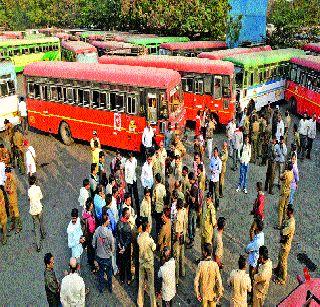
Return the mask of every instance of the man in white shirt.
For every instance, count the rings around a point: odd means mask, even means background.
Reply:
[[[307,145],[307,143],[308,127],[309,123],[307,119],[307,113],[304,113],[303,118],[300,120],[298,130],[300,137],[300,157],[303,161],[305,153]]]
[[[279,143],[280,141],[280,137],[283,136],[284,136],[284,123],[282,119],[281,115],[279,112],[277,120],[276,133],[275,135],[278,141]]]
[[[144,129],[142,137],[142,144],[144,148],[146,156],[148,154],[152,154],[153,156],[153,141],[154,133],[153,129],[150,124],[150,122],[147,122],[147,126]]]
[[[20,121],[23,133],[26,134],[28,129],[27,111],[26,101],[25,103],[24,97],[20,97],[20,99],[18,105],[18,109],[20,116]]]
[[[232,140],[232,145],[233,151],[232,155],[233,159],[233,165],[232,169],[235,170],[239,169],[238,168],[238,160],[239,152],[242,147],[243,143],[243,136],[242,127],[238,128],[240,129],[236,129],[233,135]]]
[[[152,162],[152,158],[150,155],[148,158],[147,156],[147,160],[144,164],[142,168],[141,179],[141,183],[143,187],[144,188],[148,187],[151,190],[153,186],[153,173]]]
[[[308,126],[307,141],[307,150],[306,157],[307,159],[311,159],[310,155],[311,153],[313,142],[316,137],[316,129],[317,129],[316,125],[317,123],[316,118],[316,114],[314,113],[312,117],[308,122]]]
[[[211,176],[209,186],[209,192],[216,197],[214,202],[216,210],[219,206],[219,178],[222,168],[222,162],[219,156],[219,152],[217,147],[215,147],[213,151],[213,155],[210,161],[210,166]]]
[[[63,307],[71,306],[84,307],[85,305],[85,284],[83,279],[77,272],[79,266],[77,262],[76,258],[72,257],[71,256],[69,265],[70,271],[68,275],[63,278],[61,284],[60,297],[61,303]]]
[[[233,144],[233,140],[234,134],[236,130],[236,123],[234,117],[228,124],[226,128],[226,133],[228,140],[229,152],[229,156],[232,157],[233,155],[233,151],[234,149]]]
[[[245,141],[242,147],[239,152],[240,168],[240,175],[238,187],[236,191],[238,192],[242,189],[245,194],[247,194],[247,190],[248,174],[249,164],[251,157],[251,145],[249,142],[249,138],[247,135],[244,140],[246,140]]]
[[[137,182],[136,169],[137,171],[137,161],[132,152],[129,153],[129,158],[126,160],[124,170],[125,168],[125,181],[127,185],[128,191],[133,199],[134,196],[135,205],[137,212],[138,215],[140,215],[139,197],[138,193]]]
[[[30,203],[30,207],[29,212],[32,217],[33,221],[35,237],[36,244],[37,248],[37,252],[40,252],[41,248],[40,236],[42,240],[43,239],[45,238],[45,232],[43,222],[43,207],[41,201],[43,197],[40,187],[36,185],[36,177],[35,175],[31,175],[29,179],[29,184],[30,186],[28,190],[28,196]]]
[[[172,272],[175,272],[175,259],[172,257],[170,257],[171,252],[166,246],[164,249],[164,258],[165,262],[160,268],[158,272],[158,278],[162,278],[162,290],[161,288],[162,299],[164,302],[164,306],[173,306],[172,301],[176,294],[176,279],[175,274],[172,274]]]
[[[83,185],[80,190],[79,199],[78,197],[79,206],[83,208],[81,209],[85,209],[86,207],[86,202],[90,195],[90,183],[89,179],[84,179],[83,181]]]
[[[24,147],[26,148],[25,157],[26,171],[29,176],[37,174],[36,173],[36,156],[35,149],[30,145],[29,144],[28,140],[24,140]]]

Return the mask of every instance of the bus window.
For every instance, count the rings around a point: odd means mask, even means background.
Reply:
[[[151,46],[149,47],[148,48],[148,53],[151,54],[157,54],[157,47],[155,46]]]
[[[204,87],[203,83],[204,83],[202,78],[195,78],[194,87],[195,94],[196,93],[203,94],[203,87]]]
[[[298,83],[299,83],[301,70],[299,66],[296,71],[296,76],[294,81]]]
[[[220,76],[215,76],[214,79],[214,98],[216,99],[220,99],[222,96],[222,77]]]
[[[204,93],[208,94],[209,95],[213,94],[212,93],[212,77],[209,75],[205,75],[203,79],[204,81]]]
[[[4,97],[8,96],[9,92],[8,91],[7,83],[4,83],[0,84],[0,97]]]
[[[124,112],[125,108],[124,110],[124,93],[117,93],[116,96],[116,108],[118,112]]]
[[[94,109],[99,108],[100,94],[100,92],[96,90],[93,90],[92,93],[92,102],[91,107],[94,108]]]
[[[184,92],[193,92],[194,88],[193,81],[193,77],[186,77],[182,78],[182,87]]]
[[[127,97],[127,101],[126,110],[128,114],[133,114],[131,115],[137,114],[137,96],[134,94],[128,94]]]
[[[249,72],[248,75],[248,86],[252,86],[254,83],[254,73],[253,72]]]
[[[20,50],[18,49],[14,49],[13,52],[14,55],[20,55]]]
[[[225,98],[229,98],[231,97],[230,82],[230,77],[228,76],[223,76],[222,79],[222,96]]]
[[[100,92],[100,100],[99,109],[105,109],[109,110],[110,108],[110,99],[108,99],[109,97],[106,92]]]
[[[296,68],[294,67],[293,66],[290,72],[290,79],[293,81],[295,81],[296,77]]]
[[[147,96],[147,112],[148,120],[152,123],[156,123],[157,121],[157,98],[156,93],[148,93]]]
[[[34,98],[34,84],[32,83],[28,83],[27,87],[28,89],[28,97],[30,98]]]
[[[57,86],[58,101],[64,101],[63,90],[64,89],[60,86]]]
[[[244,77],[243,71],[239,70],[238,71],[237,73],[236,71],[235,80],[237,88],[242,88],[244,85],[244,81],[243,77]]]
[[[73,99],[74,100],[73,92],[73,88],[67,88],[66,95],[66,102],[71,103],[69,104],[73,104],[74,103]]]
[[[29,52],[31,53],[35,53],[35,48],[33,47],[29,47]]]
[[[110,110],[113,111],[117,111],[116,102],[116,93],[112,92],[109,94],[110,100]]]
[[[34,98],[39,99],[40,97],[40,85],[38,84],[34,84]]]
[[[15,85],[13,80],[8,80],[7,84],[8,84],[9,91],[9,95],[15,95]]]
[[[258,79],[258,83],[261,84],[263,83],[263,72],[260,67],[259,72]]]
[[[58,101],[58,94],[57,87],[55,86],[50,86],[50,100],[53,101]]]
[[[41,100],[46,100],[44,101],[48,100],[48,87],[45,85],[41,85],[40,90],[40,96]]]
[[[83,106],[86,107],[90,107],[90,90],[84,90],[83,93]]]

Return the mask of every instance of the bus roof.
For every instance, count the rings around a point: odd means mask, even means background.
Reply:
[[[305,45],[304,45],[302,49],[306,51],[317,52],[315,53],[320,53],[320,43],[309,43]]]
[[[189,38],[185,37],[127,37],[129,38],[125,38],[125,41],[130,43],[142,45],[146,45],[159,44],[173,42],[188,42],[189,40]]]
[[[42,44],[43,43],[58,43],[60,42],[58,38],[52,37],[44,37],[46,38],[28,39],[18,39],[2,41],[0,43],[0,47],[14,46],[21,45]]]
[[[214,49],[223,49],[227,48],[227,46],[226,42],[220,41],[192,41],[188,42],[180,42],[166,43],[162,43],[159,48],[170,50],[183,50],[202,49],[209,49],[207,48]]]
[[[297,49],[282,49],[276,50],[259,52],[255,52],[248,54],[241,54],[235,55],[231,57],[226,57],[222,60],[229,61],[233,63],[237,66],[243,67],[245,68],[256,67],[264,65],[272,64],[280,62],[284,62],[288,61],[293,57],[304,55],[304,51]]]
[[[71,34],[64,32],[58,32],[54,34],[54,37],[61,39],[63,39],[67,40],[67,39],[71,38]]]
[[[268,51],[272,50],[270,46],[266,44],[266,46],[257,47],[253,48],[236,48],[232,49],[220,50],[209,52],[203,52],[198,55],[199,58],[207,58],[211,60],[221,60],[226,57],[232,56],[238,54],[244,54],[251,53],[255,52]]]
[[[121,42],[115,41],[92,41],[91,44],[96,47],[102,49],[107,49],[111,50],[118,49],[128,49],[134,47],[134,46],[133,44]],[[135,46],[136,47],[141,47],[139,46]]]
[[[104,65],[96,63],[91,64],[76,62],[46,62],[38,62],[27,65],[24,70],[24,75],[29,76],[46,77],[67,79],[88,80],[99,82],[105,82],[113,84],[122,84],[132,86],[171,89],[178,85],[182,81],[179,73],[172,70],[155,68],[136,67],[121,65]]]
[[[320,57],[318,56],[313,56],[309,55],[311,56],[299,57],[295,57],[291,59],[291,63],[292,63],[305,67],[312,69],[316,71],[320,72]]]
[[[99,58],[99,63],[107,64],[128,65],[135,66],[154,67],[170,69],[181,72],[201,73],[214,74],[232,75],[234,72],[234,64],[229,62],[219,61],[211,61],[207,59],[201,59],[193,57],[182,57],[178,56],[176,57],[164,55],[141,55],[143,56],[132,57],[110,56],[103,56]]]
[[[88,43],[80,41],[62,41],[61,45],[66,49],[76,53],[77,54],[87,53],[92,52],[96,52],[96,48],[92,45]]]

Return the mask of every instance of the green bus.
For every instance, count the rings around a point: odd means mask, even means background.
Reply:
[[[304,54],[303,50],[293,49],[278,49],[280,50],[275,50],[259,52],[255,52],[247,54],[239,54],[223,58],[224,61],[228,61],[233,63],[235,67],[236,91],[236,99],[241,108],[244,109],[248,104],[251,99],[255,102],[255,108],[259,111],[264,106],[270,103],[276,102],[284,99],[284,94],[287,71],[290,59],[293,57],[300,56]]]
[[[57,38],[40,38],[38,39],[20,39],[0,41],[0,61],[10,61],[14,64],[16,73],[22,72],[25,66],[30,63],[34,62],[45,61],[61,61],[61,55],[60,40]]]
[[[187,42],[191,40],[190,39],[186,37],[151,37],[135,38],[137,37],[131,38],[130,37],[124,40],[128,43],[129,43],[142,46],[146,49],[148,54],[159,54],[159,46],[163,43],[183,42]]]

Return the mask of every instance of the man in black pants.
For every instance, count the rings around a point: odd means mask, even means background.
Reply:
[[[127,280],[127,284],[130,285],[132,277],[131,274],[131,253],[132,233],[129,221],[130,216],[130,212],[128,208],[123,208],[122,213],[122,218],[118,221],[117,226],[117,244],[118,260],[119,274],[121,282],[125,283]]]

